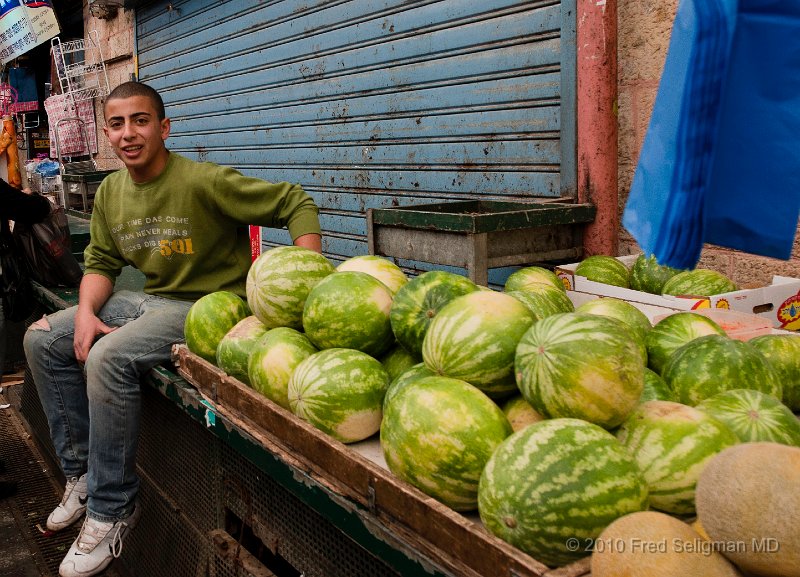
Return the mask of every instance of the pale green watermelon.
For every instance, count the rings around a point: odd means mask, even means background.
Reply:
[[[382,364],[387,372],[391,381],[415,365],[421,362],[421,358],[417,358],[397,343],[386,353],[378,359]]]
[[[783,403],[793,411],[800,412],[800,336],[787,334],[770,334],[756,337],[747,341],[758,349],[767,359],[773,367],[783,387]]]
[[[601,298],[585,302],[574,310],[578,312],[600,315],[619,320],[629,327],[640,347],[643,360],[647,364],[646,335],[652,327],[651,323],[645,314],[629,302],[611,297],[607,298]]]
[[[515,394],[503,402],[501,408],[508,419],[513,431],[516,432],[536,422],[542,421],[546,418],[533,408],[525,399],[521,394]]]
[[[647,487],[635,462],[611,434],[597,426],[578,419],[551,419],[532,424],[506,439],[494,453],[482,473],[479,486],[479,513],[484,526],[492,533],[547,565],[559,566],[589,555],[592,544],[606,526],[623,515],[646,509],[648,504]]]
[[[719,393],[700,402],[696,408],[710,415],[726,425],[743,442],[772,442],[800,447],[800,420],[783,404],[776,397],[754,390],[734,389]]]
[[[659,321],[647,334],[645,340],[648,358],[648,366],[657,373],[661,374],[666,363],[673,352],[683,345],[699,337],[714,334],[725,335],[724,330],[719,325],[709,318],[692,312],[680,312],[668,316]]]
[[[374,277],[385,284],[390,290],[394,294],[404,285],[408,282],[408,278],[399,266],[387,259],[376,255],[363,255],[350,258],[341,263],[336,269],[338,271],[358,271],[366,273]]]
[[[500,409],[484,394],[466,382],[445,377],[434,376],[417,380],[402,388],[387,405],[380,436],[382,449],[389,469],[397,476],[454,509],[459,511],[475,509],[477,505],[478,482],[484,466],[496,448],[512,431],[510,424]]]
[[[354,271],[344,271],[331,274],[318,283],[309,293],[302,316],[304,331],[313,344],[320,349],[333,348],[345,348],[359,350],[376,357],[387,351],[394,342],[389,316],[392,304],[392,293],[384,284],[366,273]]]
[[[565,290],[558,289],[549,284],[535,283],[529,283],[525,289],[510,291],[505,292],[523,303],[530,311],[533,315],[535,320],[540,320],[554,314],[574,311],[574,306],[572,302],[566,294]]]
[[[247,275],[246,286],[247,301],[254,314],[269,328],[284,326],[298,329],[302,329],[302,314],[305,301],[311,289],[321,280],[333,272],[334,268],[324,256],[311,250],[296,246],[283,246],[264,251],[252,264]]]
[[[477,291],[454,299],[439,312],[430,324],[423,343],[423,359],[427,367],[438,374],[467,381],[491,396],[501,396],[517,390],[514,380],[514,357],[517,344],[534,319],[527,307],[508,294],[491,291]]]
[[[641,396],[639,400],[639,404],[652,400],[657,400],[676,401],[675,394],[669,387],[662,377],[655,372],[648,368],[645,368],[644,388]]]
[[[663,265],[660,265],[653,254],[646,258],[644,254],[640,254],[636,259],[631,269],[630,276],[630,288],[636,290],[658,295],[662,294],[663,287],[666,282],[682,270]]]
[[[708,335],[694,340],[676,350],[665,365],[662,375],[665,381],[675,394],[678,401],[691,406],[720,392],[733,389],[752,389],[781,398],[782,386],[772,366],[763,354],[750,344],[721,335]]]
[[[694,496],[697,480],[709,459],[725,448],[739,443],[737,437],[722,423],[703,412],[692,407],[668,401],[648,401],[637,408],[617,431],[617,438],[637,462],[649,489],[651,506],[656,509],[678,515],[689,515],[695,512]]]
[[[627,326],[619,321],[607,317],[576,312],[554,315],[535,323],[519,342],[515,360],[516,380],[522,395],[537,411],[550,418],[571,417],[583,419],[609,429],[619,425],[636,406],[643,390],[644,376],[644,364],[639,346]]]
[[[738,287],[725,275],[716,271],[708,269],[695,269],[688,271],[683,271],[670,278],[662,287],[662,293],[667,295],[708,296],[735,291]]]
[[[249,385],[248,366],[248,360],[259,339],[266,333],[267,328],[255,315],[251,315],[238,322],[223,338],[218,345],[216,353],[217,366],[231,376]]]
[[[197,300],[191,307],[185,320],[184,330],[187,348],[193,353],[212,363],[216,363],[216,353],[219,343],[228,332],[240,321],[251,314],[250,310],[244,300],[234,293],[227,291],[218,291],[204,296]]]
[[[404,348],[417,357],[422,358],[422,344],[430,323],[442,308],[453,299],[478,290],[478,286],[465,277],[445,271],[429,271],[411,280],[396,292],[390,313],[390,321],[396,339]]]
[[[629,270],[623,263],[614,257],[603,255],[594,255],[586,258],[579,263],[575,270],[575,274],[586,278],[592,281],[625,288],[629,288]]]
[[[427,368],[424,363],[418,363],[405,371],[396,377],[391,381],[384,398],[383,409],[385,413],[386,407],[395,394],[410,383],[423,377],[436,376],[434,372]]]
[[[288,398],[288,385],[292,374],[300,363],[318,351],[305,335],[294,329],[286,327],[279,327],[270,330],[257,342],[248,362],[248,373],[251,386],[263,395],[286,409],[290,410]]]
[[[533,284],[545,284],[554,286],[563,292],[566,290],[563,283],[554,272],[545,268],[537,266],[529,266],[518,270],[512,273],[507,279],[504,288],[504,292],[508,292],[526,290],[527,287]]]
[[[388,375],[379,362],[365,353],[350,349],[334,348],[321,351],[310,356],[299,364],[290,378],[287,392],[291,412],[343,443],[351,443],[365,439],[378,431],[381,423],[383,399],[389,384]],[[361,273],[335,273],[340,274],[365,274]]]

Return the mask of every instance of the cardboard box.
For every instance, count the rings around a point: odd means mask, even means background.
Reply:
[[[591,281],[574,273],[579,263],[558,266],[554,271],[566,286],[567,290],[590,295],[613,297],[639,304],[655,306],[671,310],[694,310],[711,308],[730,309],[753,314],[769,319],[773,327],[786,330],[800,330],[800,279],[778,276],[774,276],[771,284],[767,286],[724,293],[708,297],[657,295]],[[638,255],[630,255],[617,258],[630,269]]]

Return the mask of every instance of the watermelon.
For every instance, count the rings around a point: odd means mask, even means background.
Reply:
[[[552,418],[571,417],[583,419],[609,429],[619,425],[636,406],[643,390],[644,364],[639,346],[628,327],[617,320],[602,316],[575,312],[554,315],[535,323],[519,342],[515,360],[516,380],[522,395],[539,413]]]
[[[515,394],[502,403],[501,409],[508,419],[513,431],[516,432],[531,424],[544,420],[546,418],[533,408],[525,399],[521,394]]]
[[[540,320],[554,314],[574,311],[574,306],[564,290],[558,289],[549,284],[535,283],[531,283],[523,290],[506,291],[507,294],[517,299],[529,309],[535,320]]]
[[[725,390],[738,389],[754,389],[781,398],[782,386],[769,361],[753,345],[721,335],[708,335],[694,340],[676,350],[665,365],[662,376],[676,396],[678,402],[692,406],[707,398]]]
[[[649,367],[657,373],[661,374],[666,363],[674,351],[681,346],[699,337],[712,334],[725,335],[724,331],[719,325],[709,318],[692,312],[680,312],[668,316],[659,321],[646,335],[645,342]]]
[[[683,271],[670,278],[662,287],[662,294],[671,295],[710,296],[723,293],[731,292],[737,290],[736,285],[725,275],[716,271],[708,269],[696,269],[688,271]]]
[[[249,385],[248,366],[249,356],[260,338],[266,333],[267,328],[255,315],[251,315],[238,322],[223,338],[218,345],[216,353],[217,366],[231,376]]]
[[[430,324],[423,343],[423,359],[427,367],[438,374],[466,381],[492,396],[501,396],[517,390],[514,380],[514,358],[517,345],[521,337],[534,321],[533,315],[521,302],[507,294],[491,291],[476,291],[457,298],[442,308]]]
[[[800,420],[783,404],[776,397],[754,390],[734,389],[719,393],[700,402],[696,408],[710,415],[726,425],[743,442],[773,442],[800,447]]]
[[[619,320],[629,327],[641,350],[643,361],[647,364],[647,351],[645,341],[646,335],[652,327],[650,322],[645,314],[629,302],[614,298],[601,298],[588,301],[576,308],[576,312],[600,315]]]
[[[335,348],[357,349],[375,357],[387,351],[394,342],[389,316],[392,303],[392,293],[384,284],[372,276],[359,271],[344,271],[331,274],[318,283],[309,293],[302,316],[304,332],[318,349]]]
[[[462,276],[444,271],[429,271],[411,280],[396,292],[390,313],[391,326],[398,343],[413,355],[422,358],[422,345],[424,337],[432,320],[445,305],[455,298],[478,290],[478,286],[470,280]]]
[[[486,395],[464,381],[447,377],[433,376],[417,380],[402,388],[387,405],[380,435],[381,446],[389,469],[399,477],[455,510],[463,511],[477,508],[478,482],[483,468],[494,451],[512,432],[511,426],[503,413]]]
[[[675,401],[676,399],[674,394],[662,377],[650,369],[645,367],[644,389],[639,400],[639,404],[652,400],[660,400]]]
[[[385,258],[374,255],[363,255],[350,258],[341,263],[336,269],[338,271],[358,271],[366,273],[376,278],[388,287],[393,294],[409,281],[406,274],[393,262]]]
[[[288,410],[290,409],[288,398],[288,386],[291,375],[300,363],[318,351],[305,335],[294,329],[287,327],[278,327],[270,330],[257,342],[248,362],[248,374],[251,386],[264,396]]]
[[[249,270],[246,281],[247,302],[255,315],[269,328],[285,326],[300,330],[302,326],[302,313],[306,299],[311,289],[321,280],[334,271],[334,267],[324,256],[314,251],[296,246],[281,246],[265,251],[254,261]]]
[[[651,507],[675,515],[689,515],[695,512],[694,494],[697,481],[708,460],[723,449],[739,442],[736,436],[722,423],[700,410],[678,403],[657,400],[643,403],[635,410],[617,431],[617,438],[637,462],[649,489]]]
[[[528,286],[536,284],[545,284],[554,286],[563,292],[566,290],[563,283],[554,272],[545,268],[537,266],[531,266],[515,270],[507,279],[504,288],[504,292],[521,291],[526,290]]]
[[[662,294],[663,287],[666,282],[682,270],[667,266],[658,264],[656,257],[652,254],[648,257],[641,253],[636,259],[631,269],[630,276],[630,288],[636,290],[658,295]]]
[[[396,377],[391,381],[384,398],[383,409],[385,413],[388,403],[399,391],[410,383],[423,377],[436,376],[434,372],[427,368],[424,363],[418,363],[405,371]]]
[[[184,330],[187,348],[193,353],[211,363],[216,363],[216,354],[219,343],[228,332],[240,321],[251,314],[250,310],[244,300],[234,293],[227,291],[217,291],[204,296],[193,303],[185,319]]]
[[[397,344],[386,353],[378,359],[382,364],[387,372],[391,381],[413,366],[421,362],[421,358],[417,358],[407,351],[401,346]]]
[[[603,255],[596,255],[588,257],[579,263],[575,270],[575,274],[586,278],[592,281],[625,288],[629,288],[629,270],[623,263],[614,257]]]
[[[287,392],[290,409],[294,414],[343,443],[351,443],[365,439],[378,431],[381,423],[383,398],[389,383],[388,375],[379,361],[363,352],[351,349],[333,348],[315,353],[300,363],[293,373],[289,381]],[[335,274],[366,274],[348,272]]]
[[[800,336],[785,334],[770,334],[752,338],[748,342],[759,350],[771,364],[783,386],[783,403],[795,412],[800,412]]]
[[[490,532],[550,566],[563,565],[589,554],[593,542],[608,524],[626,514],[646,509],[648,502],[647,487],[633,459],[610,433],[597,426],[578,419],[553,419],[532,424],[506,439],[493,454],[480,477],[478,501],[480,519]]]

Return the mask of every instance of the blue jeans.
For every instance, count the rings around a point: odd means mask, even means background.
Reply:
[[[73,344],[75,307],[56,312],[32,324],[27,330],[24,341],[26,357],[48,420],[52,441],[67,478],[87,473],[88,499],[87,509],[89,517],[106,522],[124,518],[132,512],[139,484],[135,464],[140,422],[140,380],[153,366],[170,360],[171,345],[184,340],[184,321],[192,303],[128,291],[119,291],[112,295],[97,315],[101,321],[118,329],[96,340],[83,367],[75,359]]]

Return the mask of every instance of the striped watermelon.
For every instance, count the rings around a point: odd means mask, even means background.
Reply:
[[[534,321],[533,315],[522,303],[507,294],[491,291],[477,291],[457,298],[444,307],[431,322],[423,343],[423,359],[427,367],[438,374],[466,381],[492,396],[501,396],[516,390],[514,379],[514,355],[519,340]]]
[[[629,270],[623,263],[614,257],[603,255],[596,255],[588,257],[579,263],[575,270],[575,274],[586,278],[592,281],[625,288],[629,288]]]
[[[396,377],[391,381],[384,398],[383,409],[385,413],[386,407],[390,400],[401,390],[410,383],[425,377],[436,376],[434,372],[427,368],[424,363],[419,363],[405,371]]]
[[[501,409],[508,419],[513,431],[516,432],[531,424],[544,420],[546,418],[533,408],[525,399],[521,394],[516,394],[511,397],[502,403]]]
[[[216,363],[216,353],[219,343],[228,332],[240,321],[252,313],[243,299],[234,293],[227,291],[218,291],[204,296],[197,300],[191,307],[185,320],[184,330],[187,348],[193,353],[212,363]]]
[[[662,287],[662,294],[671,295],[708,296],[735,291],[738,287],[725,275],[716,271],[708,269],[695,269],[688,271],[683,271],[670,278]]]
[[[478,482],[484,466],[496,448],[513,430],[504,414],[486,395],[464,381],[444,377],[434,376],[417,380],[402,388],[387,405],[380,436],[382,449],[389,468],[394,474],[452,508],[461,511],[475,509],[477,505]]]
[[[415,365],[421,362],[421,358],[417,358],[407,351],[400,345],[397,344],[386,353],[378,359],[382,364],[387,372],[391,381]]]
[[[294,329],[287,327],[279,327],[270,330],[260,339],[250,357],[248,364],[248,374],[252,388],[289,411],[290,408],[288,398],[288,386],[291,375],[300,363],[318,351],[305,335]]]
[[[689,515],[695,512],[694,496],[697,480],[708,460],[723,449],[736,444],[739,440],[725,425],[700,410],[678,403],[667,401],[650,401],[640,405],[617,431],[617,438],[636,460],[649,488],[651,506],[656,509],[678,515]]]
[[[385,258],[375,255],[362,255],[350,258],[341,263],[336,269],[338,271],[359,271],[369,274],[385,284],[393,294],[409,281],[406,274],[393,262]]]
[[[530,266],[514,271],[507,279],[504,288],[504,292],[521,291],[526,290],[528,286],[535,284],[544,284],[551,285],[562,291],[566,290],[563,283],[554,272],[545,268],[537,266]]]
[[[643,390],[644,366],[639,346],[627,326],[619,321],[606,317],[575,312],[555,315],[535,323],[519,342],[515,358],[516,380],[522,395],[538,411],[548,417],[572,417],[586,420],[606,428],[612,428],[620,424],[637,404]]]
[[[719,393],[702,401],[696,408],[710,415],[726,425],[743,442],[773,442],[800,447],[800,420],[783,404],[776,397],[753,390],[741,389],[734,389]]]
[[[652,400],[659,400],[676,401],[675,395],[661,376],[656,373],[649,368],[645,368],[644,388],[641,396],[639,400],[639,404]]]
[[[756,337],[747,341],[758,349],[769,361],[783,386],[783,403],[793,411],[800,412],[800,336],[785,334],[770,334]]]
[[[529,283],[526,288],[521,290],[508,291],[505,293],[515,298],[525,305],[533,315],[535,320],[540,320],[554,314],[574,311],[574,306],[572,302],[566,294],[565,290],[558,289],[549,284],[535,283]]]
[[[498,447],[485,467],[480,480],[478,501],[480,517],[484,525],[490,532],[550,566],[562,565],[588,555],[593,542],[607,525],[621,516],[648,508],[648,493],[646,485],[633,459],[610,433],[597,426],[578,419],[554,419],[535,423],[512,435]]]
[[[630,288],[636,290],[658,295],[662,294],[663,287],[666,282],[682,270],[667,266],[658,264],[655,256],[651,254],[648,258],[644,254],[640,254],[636,259],[631,269],[630,278]]]
[[[422,358],[422,345],[424,337],[432,320],[445,305],[455,298],[478,290],[478,286],[465,277],[444,271],[429,271],[411,280],[399,290],[395,295],[390,314],[391,325],[396,339],[404,348],[417,357]]]
[[[231,376],[249,385],[248,366],[249,356],[254,349],[259,339],[266,333],[267,329],[263,323],[253,314],[238,322],[223,338],[218,345],[216,353],[217,366]]]
[[[645,341],[646,335],[652,327],[650,322],[645,314],[629,302],[614,298],[599,298],[584,303],[575,309],[578,312],[609,317],[620,321],[627,325],[632,332],[635,339],[639,345],[644,363],[647,364],[647,351]]]
[[[683,345],[699,337],[713,334],[725,335],[724,331],[719,325],[709,318],[692,312],[680,312],[668,316],[658,322],[647,334],[645,340],[648,358],[648,366],[657,373],[661,374],[666,363],[673,352]]]
[[[324,256],[311,250],[296,246],[281,246],[263,252],[252,264],[247,275],[246,286],[247,301],[254,314],[269,328],[284,326],[298,329],[302,329],[302,314],[305,301],[311,289],[322,279],[333,272],[334,268]]]
[[[694,340],[675,351],[664,368],[662,376],[674,393],[679,402],[692,406],[707,398],[725,390],[738,389],[754,389],[781,398],[782,386],[768,360],[753,345],[721,335],[708,335]]]
[[[320,349],[333,348],[343,348],[359,350],[376,357],[387,351],[394,342],[389,316],[392,303],[392,293],[384,284],[366,273],[354,271],[344,271],[331,274],[318,283],[309,293],[302,316],[304,331],[313,344]]]
[[[290,379],[287,391],[290,409],[297,416],[344,443],[351,443],[365,439],[379,430],[382,416],[382,401],[389,383],[388,375],[379,362],[365,353],[353,349],[333,348],[313,354],[298,365]],[[339,274],[365,274],[348,272]]]

